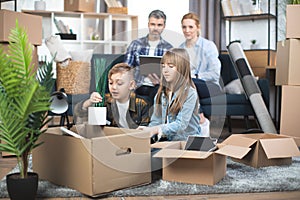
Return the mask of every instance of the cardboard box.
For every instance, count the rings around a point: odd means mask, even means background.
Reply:
[[[8,37],[11,31],[11,29],[15,28],[16,22],[16,20],[18,20],[19,26],[25,28],[27,32],[29,41],[31,43],[34,45],[41,45],[42,43],[42,16],[40,16],[28,14],[6,10],[0,10],[0,42],[8,42]]]
[[[252,149],[245,156],[240,159],[232,158],[234,161],[242,163],[256,168],[269,166],[282,165],[287,165],[291,164],[292,160],[292,156],[300,156],[300,152],[293,138],[276,134],[271,134],[264,133],[260,134],[234,134],[232,135],[222,142],[222,145],[230,145],[243,147]],[[231,154],[226,154],[229,156]]]
[[[172,142],[161,142],[151,145],[152,148],[162,148],[153,156],[157,158],[162,158],[162,166],[163,164],[162,176],[163,180],[172,181],[183,182],[187,183],[198,184],[213,185],[220,181],[226,174],[226,156],[228,153],[236,158],[240,158],[246,155],[250,148],[244,148],[229,146],[219,149],[214,152],[204,152],[200,151],[184,150],[185,142],[181,141],[176,141]]]
[[[41,136],[40,141],[45,142],[33,151],[33,171],[37,172],[40,178],[48,180],[55,184],[69,187],[79,191],[84,194],[91,196],[96,196],[105,193],[124,188],[137,185],[146,184],[151,182],[150,144],[150,136],[149,132],[142,131],[138,130],[122,129],[110,127],[105,127],[101,132],[99,126],[91,126],[85,125],[81,131],[77,125],[78,132],[82,135],[93,135],[99,137],[87,138],[78,138],[66,135],[63,135],[59,127],[53,128],[49,128],[47,132]]]
[[[300,39],[289,39],[287,40],[278,42],[277,45],[277,54],[278,54],[277,58],[276,71],[275,84],[278,85],[300,85],[300,65],[299,67],[300,59]]]
[[[108,13],[117,14],[128,14],[128,8],[126,7],[108,7],[107,13],[108,11]]]
[[[64,0],[64,11],[68,11],[83,12],[95,12],[95,0]]]
[[[256,67],[256,68],[260,67],[261,68],[265,68],[268,66],[275,66],[276,64],[276,51],[272,50],[270,50],[270,62],[268,65],[268,50],[247,50],[245,51],[244,52],[246,57],[248,61],[251,68]]]
[[[300,39],[300,30],[299,21],[298,21],[300,18],[300,5],[287,5],[286,8],[286,38],[296,38]]]
[[[282,134],[294,137],[300,137],[300,126],[299,122],[300,116],[300,106],[299,102],[300,96],[300,86],[293,86],[283,85],[282,88],[281,103],[281,107],[280,128],[280,134]]]

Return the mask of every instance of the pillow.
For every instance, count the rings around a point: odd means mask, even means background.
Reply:
[[[243,94],[244,92],[243,86],[242,85],[240,79],[236,79],[232,81],[227,84],[224,88],[225,88],[225,92],[229,94]]]
[[[79,61],[86,62],[90,63],[91,60],[93,55],[93,49],[86,49],[88,50],[75,51],[71,51],[69,52],[71,56],[73,61]]]

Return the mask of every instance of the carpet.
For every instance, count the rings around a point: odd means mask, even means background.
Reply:
[[[183,195],[206,194],[210,194],[241,193],[265,192],[286,191],[293,191],[300,190],[300,157],[294,157],[291,165],[287,166],[275,166],[260,168],[256,169],[246,165],[234,162],[228,157],[227,164],[227,172],[225,177],[220,182],[213,186],[190,184],[175,182],[171,182],[160,180],[155,181],[152,184],[119,190],[103,195],[103,197],[146,196],[151,195],[151,196],[168,195]],[[55,185],[44,180],[40,180],[37,195],[39,198],[62,197],[82,197],[84,195],[77,191],[68,188]],[[8,198],[5,181],[4,179],[0,181],[0,198]],[[16,170],[15,168],[12,172]]]

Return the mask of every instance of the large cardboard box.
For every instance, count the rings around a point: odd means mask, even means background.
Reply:
[[[6,10],[0,10],[0,42],[8,42],[8,37],[10,33],[12,28],[15,28],[16,22],[17,19],[20,26],[24,28],[25,28],[28,34],[28,38],[30,43],[34,45],[41,45],[42,43],[42,17],[40,16],[28,14]]]
[[[300,86],[292,86],[284,85],[282,86],[281,107],[280,130],[280,134],[282,134],[298,138],[300,138],[300,126],[299,122],[300,116],[300,106],[299,102],[300,96]]]
[[[296,38],[300,39],[300,30],[299,21],[298,21],[300,18],[300,5],[287,5],[286,8],[286,38]]]
[[[291,164],[292,160],[292,156],[300,156],[300,152],[293,138],[292,137],[284,136],[276,134],[259,133],[257,134],[234,134],[232,135],[222,142],[222,145],[230,145],[251,148],[251,150],[245,156],[240,159],[238,159],[235,157],[232,158],[234,161],[242,163],[256,168],[269,166],[282,165],[287,165]]]
[[[259,68],[265,68],[268,66],[275,66],[276,64],[276,51],[272,50],[271,49],[269,53],[268,50],[248,50],[243,52],[245,52],[245,55],[248,61],[250,66],[253,68],[254,67]],[[268,60],[269,58],[269,62],[268,64]]]
[[[213,185],[220,181],[226,174],[227,165],[226,162],[226,155],[229,154],[237,158],[241,158],[246,155],[250,148],[243,148],[232,146],[223,147],[213,152],[208,152],[188,150],[184,149],[186,143],[183,141],[176,141],[172,142],[161,142],[151,145],[152,148],[162,148],[153,156],[157,158],[162,158],[162,176],[163,180],[189,183],[196,184]]]
[[[299,64],[300,62],[300,39],[287,39],[289,40],[279,41],[277,44],[277,54],[276,71],[276,75],[275,84],[278,85],[300,85],[300,68]]]
[[[150,144],[150,136],[149,132],[137,130],[122,129],[110,127],[106,127],[101,131],[95,126],[87,126],[77,130],[81,135],[89,136],[93,135],[98,137],[86,138],[78,138],[71,136],[63,135],[59,127],[53,128],[49,128],[47,132],[41,136],[40,141],[45,142],[33,151],[33,171],[37,172],[40,178],[48,180],[55,184],[69,187],[77,190],[84,194],[91,196],[96,196],[105,193],[124,188],[137,185],[146,184],[151,182]]]
[[[68,11],[83,12],[95,12],[95,0],[64,0],[64,11]]]

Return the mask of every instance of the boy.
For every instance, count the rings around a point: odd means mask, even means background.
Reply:
[[[107,120],[111,123],[107,125],[119,127],[134,129],[141,125],[148,125],[150,120],[150,116],[149,111],[150,107],[149,103],[142,98],[138,97],[133,91],[135,88],[134,73],[133,69],[128,64],[124,63],[120,63],[113,66],[110,70],[108,74],[109,92],[111,93],[105,95],[105,105],[107,108]],[[88,100],[81,102],[75,106],[74,112],[75,116],[80,117],[87,117],[88,113],[87,108],[93,104],[104,101],[102,96],[97,92],[93,92]]]

